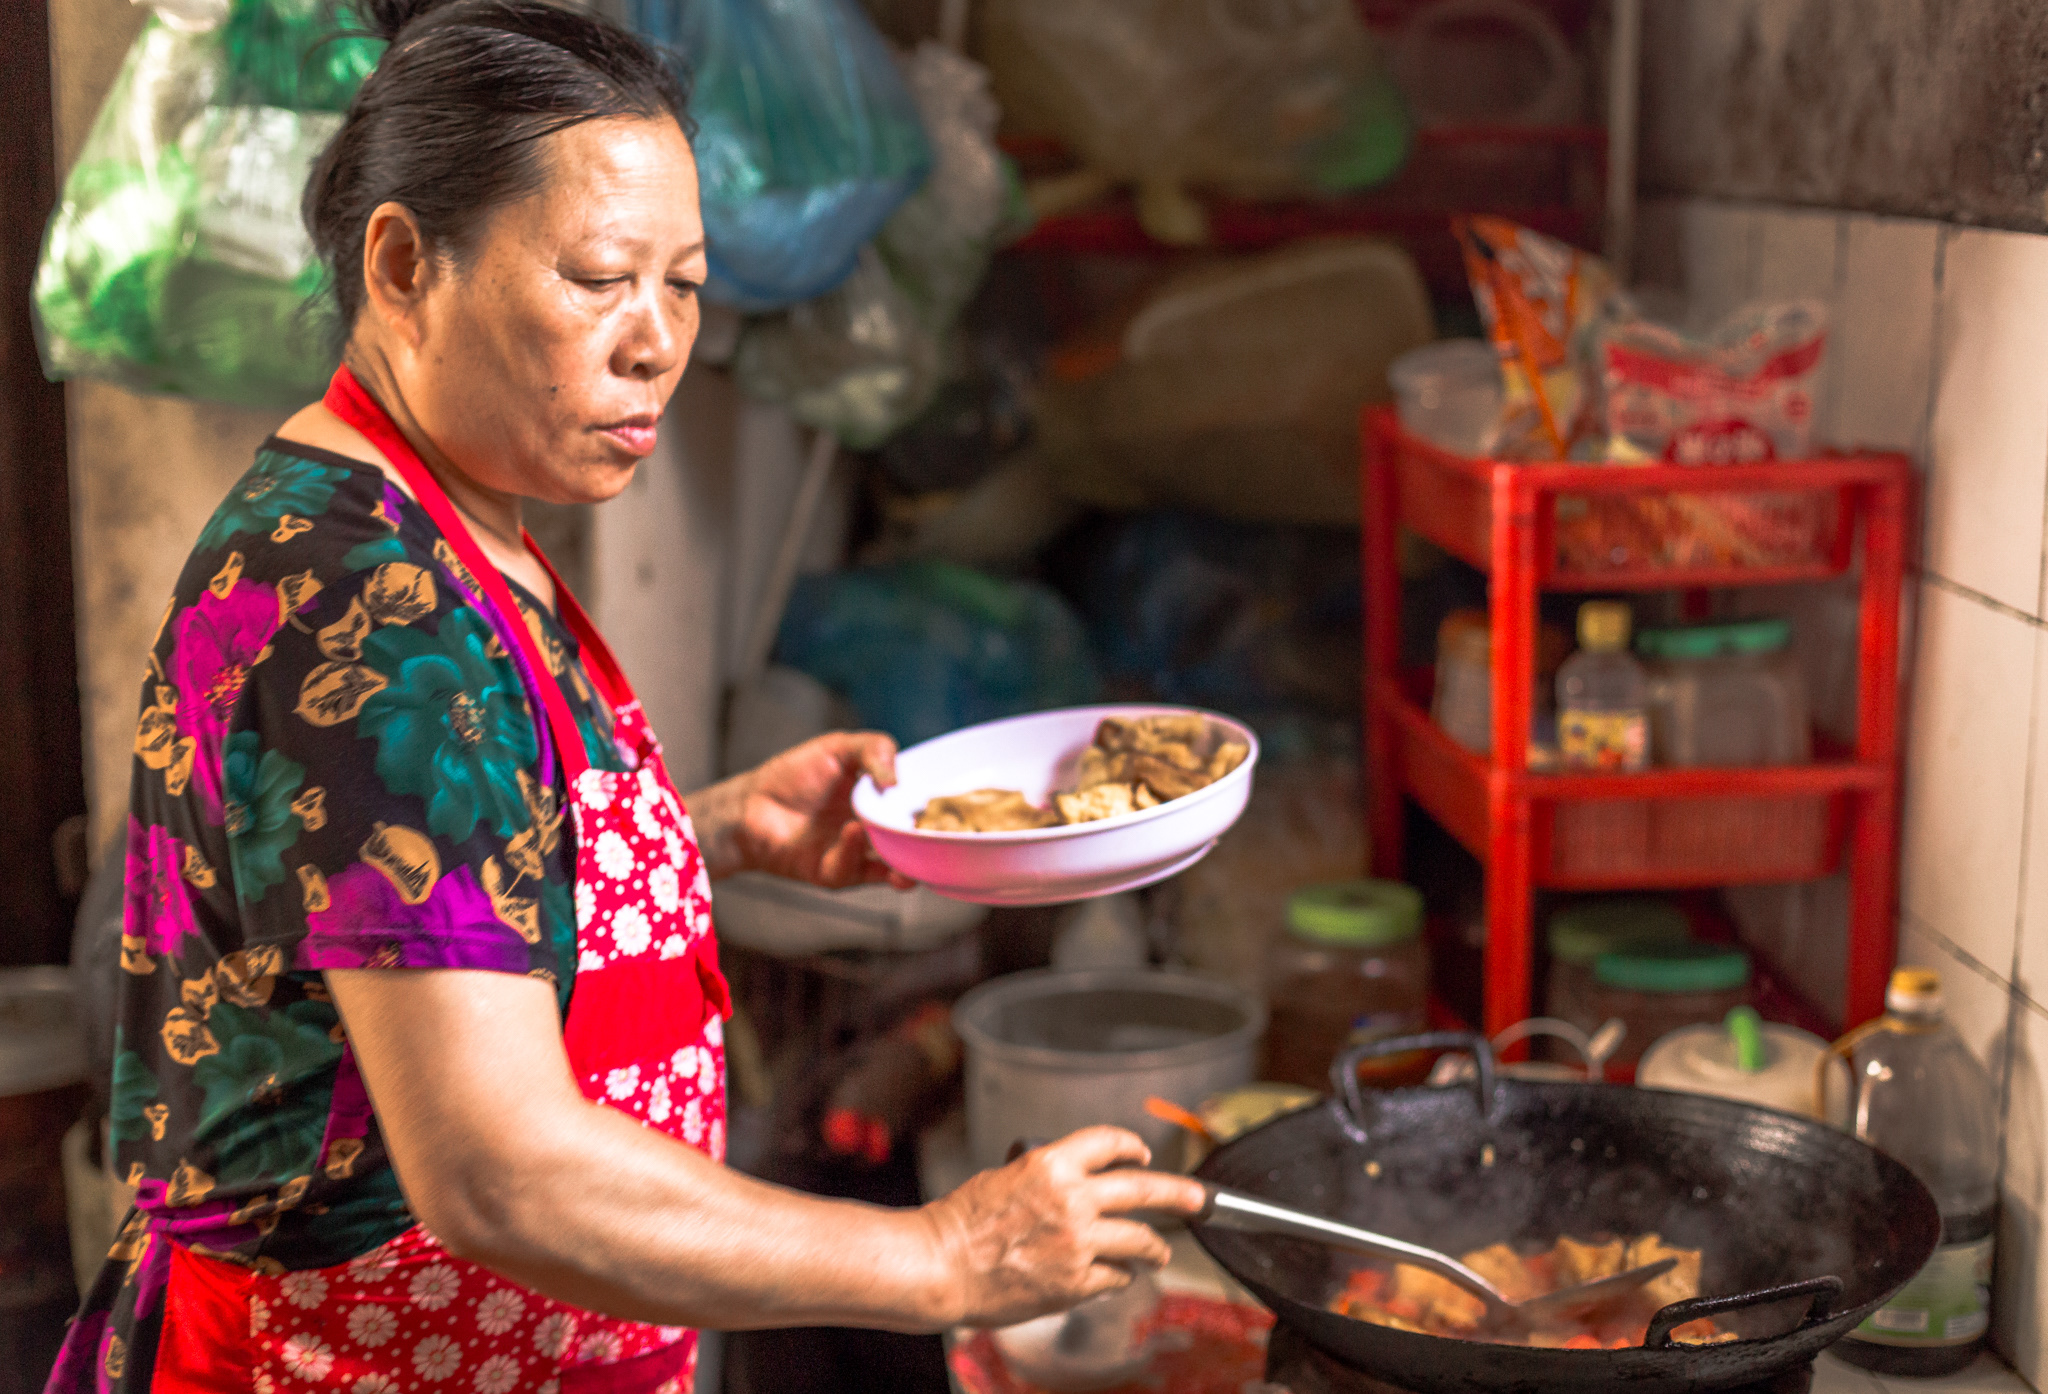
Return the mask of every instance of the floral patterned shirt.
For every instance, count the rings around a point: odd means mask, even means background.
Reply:
[[[321,971],[330,968],[470,968],[532,975],[553,982],[565,1013],[575,973],[574,855],[562,809],[561,761],[542,747],[513,639],[428,515],[373,466],[272,438],[205,527],[179,581],[149,659],[135,748],[111,1127],[118,1171],[171,1208],[231,1200],[243,1240],[220,1256],[290,1270],[332,1266],[375,1247],[411,1225]],[[607,709],[584,672],[573,637],[515,585],[520,611],[575,712],[593,766],[622,770]]]

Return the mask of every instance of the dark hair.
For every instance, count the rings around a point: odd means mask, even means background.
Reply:
[[[536,146],[542,138],[586,121],[616,117],[673,117],[688,135],[684,81],[674,60],[617,25],[540,0],[352,0],[354,12],[390,45],[351,103],[341,127],[314,164],[302,201],[302,218],[329,272],[340,313],[339,335],[349,334],[365,299],[362,263],[369,214],[388,200],[412,211],[429,246],[458,256],[489,212],[539,190],[546,176]]]

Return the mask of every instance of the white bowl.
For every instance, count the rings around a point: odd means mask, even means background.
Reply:
[[[1249,727],[1215,713],[1200,713],[1249,751],[1234,771],[1201,790],[1146,810],[1089,823],[1001,833],[925,831],[915,827],[915,815],[932,799],[987,788],[1015,789],[1040,807],[1072,780],[1075,767],[1103,719],[1186,713],[1190,708],[1113,705],[1048,711],[974,726],[914,746],[897,756],[898,784],[884,792],[864,777],[854,792],[853,805],[877,854],[894,869],[945,896],[974,903],[1009,906],[1054,904],[1094,897],[1153,884],[1196,863],[1240,816],[1248,799],[1260,747]]]

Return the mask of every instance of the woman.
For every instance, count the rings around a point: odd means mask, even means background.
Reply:
[[[520,500],[597,501],[616,496],[646,454],[695,336],[705,253],[680,92],[657,57],[621,30],[535,0],[369,0],[358,5],[392,44],[316,167],[303,207],[349,337],[326,400],[288,420],[201,533],[151,655],[136,748],[112,1133],[139,1200],[50,1381],[59,1390],[675,1390],[689,1383],[693,1327],[831,1323],[909,1330],[1018,1320],[1114,1286],[1166,1255],[1158,1236],[1119,1213],[1197,1208],[1191,1181],[1117,1166],[1147,1160],[1136,1137],[1112,1128],[1077,1133],[918,1210],[886,1210],[789,1193],[723,1169],[723,983],[709,926],[708,877],[756,868],[836,886],[883,878],[848,807],[856,778],[892,779],[893,746],[880,735],[822,737],[681,806],[625,679],[582,612],[521,533]]]

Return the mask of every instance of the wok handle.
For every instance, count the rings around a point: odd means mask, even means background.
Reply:
[[[1812,1299],[1796,1330],[1802,1330],[1826,1320],[1834,1303],[1844,1289],[1843,1280],[1835,1276],[1821,1276],[1775,1287],[1741,1294],[1685,1300],[1670,1304],[1659,1310],[1649,1324],[1643,1344],[1645,1348],[1670,1349],[1678,1345],[1671,1335],[1675,1328],[1697,1319],[1804,1297]]]
[[[1340,1105],[1340,1119],[1356,1141],[1363,1141],[1366,1126],[1364,1093],[1358,1079],[1358,1066],[1365,1060],[1420,1050],[1464,1050],[1475,1060],[1477,1101],[1482,1118],[1489,1114],[1494,1096],[1495,1058],[1490,1041],[1480,1033],[1447,1031],[1414,1034],[1360,1043],[1340,1051],[1330,1066],[1331,1091]]]

